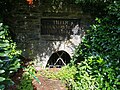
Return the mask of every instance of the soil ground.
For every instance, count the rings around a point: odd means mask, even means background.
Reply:
[[[68,90],[65,88],[65,84],[63,84],[60,80],[50,79],[49,79],[45,77],[41,74],[42,75],[38,77],[41,83],[40,85],[36,80],[32,80],[34,81],[32,82],[34,87],[34,90]],[[60,70],[60,68],[50,68],[47,70],[54,72],[56,72]],[[42,70],[40,71],[44,73],[44,70]]]
[[[34,88],[34,90],[67,90],[63,84],[62,85],[61,81],[58,80],[48,79],[44,77],[39,77],[39,79],[41,82],[41,83],[40,85],[37,81],[33,80],[33,83],[32,81]]]
[[[41,75],[42,76],[37,76],[41,83],[40,85],[36,80],[33,80],[32,83],[34,87],[34,90],[68,90],[65,88],[65,84],[63,84],[60,80],[50,79],[47,78]],[[17,85],[19,85],[20,79],[22,75],[23,71],[21,68],[15,75],[14,74],[13,80],[15,83],[16,84],[10,87],[9,86],[9,90],[17,90]],[[48,70],[53,71],[55,72],[59,70],[58,68],[52,68],[54,69],[51,68]]]

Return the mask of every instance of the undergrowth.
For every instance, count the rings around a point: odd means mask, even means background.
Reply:
[[[17,47],[15,42],[13,42],[13,41],[9,35],[10,35],[9,28],[9,27],[3,24],[1,20],[0,21],[0,90],[4,90],[10,86],[10,85],[14,85],[14,83],[10,78],[10,77],[14,72],[18,72],[17,71],[20,67],[20,61],[19,56],[21,55],[21,51],[16,49]]]
[[[33,74],[34,75],[36,75],[35,69],[33,65],[31,65],[31,64],[26,67],[27,68],[22,67],[24,70],[24,72],[21,79],[20,83],[17,88],[17,90],[33,90],[34,86],[33,88],[32,82],[34,78]]]
[[[75,74],[76,74],[77,68],[75,66],[71,66],[71,67],[68,65],[63,67],[58,71],[54,72],[55,71],[51,71],[48,69],[41,71],[38,72],[37,75],[41,75],[48,78],[49,79],[56,79],[60,80],[64,83],[65,83],[67,88],[70,88],[73,82]]]

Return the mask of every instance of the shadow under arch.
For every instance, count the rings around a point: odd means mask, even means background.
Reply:
[[[70,56],[66,51],[62,50],[60,51],[54,52],[50,57],[47,63],[46,67],[50,67],[51,68],[55,66],[56,67],[61,67],[67,65],[69,62],[70,64],[71,57]]]

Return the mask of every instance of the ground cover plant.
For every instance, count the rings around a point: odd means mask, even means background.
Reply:
[[[22,67],[24,71],[24,74],[23,72],[20,82],[21,83],[17,86],[17,90],[34,90],[34,88],[32,84],[33,79],[35,79],[36,75],[36,71],[32,63],[33,62],[29,62],[29,66],[28,64],[27,67],[23,67],[22,65]]]
[[[46,68],[48,69],[38,71],[36,75],[39,76],[40,76],[50,79],[57,80],[61,80],[62,82],[63,83],[67,86],[65,87],[71,89],[71,86],[73,82],[74,78],[75,75],[77,70],[75,66],[71,66],[71,68],[68,64],[67,66],[65,66],[61,68]]]

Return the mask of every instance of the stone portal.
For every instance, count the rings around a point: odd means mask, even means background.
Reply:
[[[43,67],[47,67],[46,66],[48,62],[52,57],[50,56],[54,56],[57,52],[65,51],[64,52],[68,53],[70,57],[72,57],[74,53],[75,48],[80,44],[82,36],[83,36],[85,31],[92,19],[89,13],[83,13],[79,5],[77,5],[71,0],[35,0],[35,3],[32,3],[34,4],[29,6],[29,5],[23,2],[19,2],[16,6],[16,8],[12,9],[11,13],[12,19],[9,26],[10,26],[14,27],[10,30],[13,32],[15,41],[16,41],[19,50],[20,48],[22,51],[23,56],[27,58],[30,58],[35,61],[34,62],[35,66]]]

